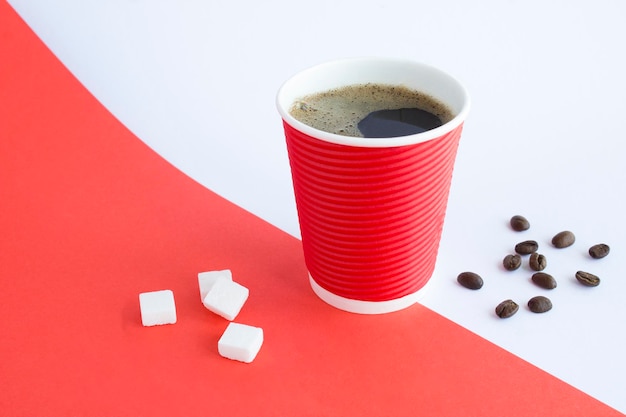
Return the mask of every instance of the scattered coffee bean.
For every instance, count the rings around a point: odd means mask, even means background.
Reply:
[[[514,315],[518,311],[519,307],[517,303],[509,299],[502,302],[496,307],[495,312],[498,317],[503,318],[508,318]]]
[[[529,255],[529,268],[536,272],[530,277],[534,284],[544,289],[552,290],[557,287],[557,282],[553,276],[542,271],[547,267],[547,259],[543,254],[537,253],[539,246],[536,240],[526,240],[515,245],[515,253],[506,255],[502,261],[505,269],[511,271],[519,269],[522,263],[522,255]],[[477,290],[483,287],[483,279],[478,274],[471,272],[462,272],[457,277],[458,283],[468,289]],[[544,296],[537,296],[530,299],[527,304],[530,311],[534,313],[544,313],[551,310],[553,305],[550,299]],[[496,306],[495,313],[500,319],[509,318],[518,312],[519,306],[514,300],[507,299]],[[571,246],[575,243],[575,236],[573,232],[566,230],[554,235],[551,242],[555,248],[565,248]],[[600,285],[600,278],[592,273],[577,270],[575,277],[582,285],[593,287]],[[610,251],[609,245],[601,243],[591,246],[588,251],[591,258],[598,259],[606,257]],[[527,219],[520,215],[516,215],[510,218],[510,227],[516,231],[524,231],[530,229],[530,224]]]
[[[557,248],[563,248],[571,246],[575,241],[575,235],[570,231],[563,231],[558,233],[554,236],[552,240],[552,244]]]
[[[554,277],[549,274],[542,272],[538,272],[533,274],[531,278],[534,283],[540,287],[546,289],[553,289],[557,287],[557,283]]]
[[[530,225],[528,220],[524,217],[520,215],[514,215],[510,220],[510,224],[513,230],[518,231],[524,231],[529,229]]]
[[[505,256],[503,260],[503,265],[506,270],[511,271],[518,269],[521,265],[522,262],[521,257],[519,254],[510,254]]]
[[[483,280],[480,275],[472,272],[463,272],[458,275],[457,279],[458,283],[464,287],[469,289],[476,290],[482,288],[483,284]]]
[[[537,271],[542,271],[546,268],[547,264],[547,260],[545,256],[536,252],[535,252],[531,254],[529,261],[529,265],[532,270]]]
[[[528,306],[531,311],[535,313],[543,313],[548,311],[552,309],[552,303],[550,299],[544,296],[537,296],[532,298],[528,302]]]
[[[532,240],[527,240],[516,244],[515,248],[515,252],[521,255],[527,255],[537,251],[538,247],[538,243],[536,241]]]
[[[592,258],[596,259],[600,259],[605,257],[609,254],[610,250],[609,246],[605,244],[597,244],[589,248],[589,254]]]
[[[576,279],[582,284],[586,286],[593,287],[597,287],[600,283],[600,278],[597,276],[593,274],[587,272],[581,271],[577,271],[575,275]]]

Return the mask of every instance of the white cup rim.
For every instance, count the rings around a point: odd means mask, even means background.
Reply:
[[[310,136],[327,142],[358,147],[393,147],[417,144],[440,137],[460,126],[465,120],[470,108],[470,97],[464,86],[455,78],[438,68],[415,61],[393,58],[369,57],[371,58],[348,58],[322,63],[299,72],[286,81],[279,89],[276,98],[277,109],[283,120],[292,127]],[[417,134],[373,140],[369,138],[350,137],[321,131],[303,123],[293,117],[289,111],[294,102],[301,97],[343,86],[369,83],[401,85],[432,95],[452,109],[454,116],[450,121],[436,128]]]

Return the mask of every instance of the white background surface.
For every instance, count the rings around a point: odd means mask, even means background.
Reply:
[[[299,235],[281,123],[274,105],[275,92],[283,81],[301,69],[330,59],[366,55],[405,57],[441,67],[466,83],[474,103],[460,146],[435,280],[423,304],[621,411],[626,413],[626,398],[623,394],[626,342],[626,277],[622,263],[626,249],[624,201],[626,143],[622,126],[626,111],[626,61],[624,52],[626,5],[622,0],[560,1],[365,0],[300,2],[274,0],[262,2],[213,1],[113,0],[98,3],[78,0],[10,0],[17,11],[89,90],[139,137],[169,161],[207,187],[295,236]],[[527,266],[513,273],[502,270],[501,261],[518,241],[535,238],[548,259],[548,270],[560,283],[551,293],[532,285]],[[475,293],[456,285],[456,275],[466,269],[481,273],[487,284]],[[554,310],[544,315],[531,314],[525,306],[530,296],[545,294],[553,300]],[[572,248],[557,251],[548,244],[554,234],[567,228],[575,232],[578,240]],[[508,320],[497,319],[493,311],[497,303],[511,297],[521,305],[520,312]],[[572,277],[578,269],[597,273],[603,280],[598,288],[583,288]],[[611,245],[612,252],[605,260],[591,260],[586,253],[589,246],[602,241]],[[516,234],[507,225],[513,214],[524,214],[532,223],[531,230]]]

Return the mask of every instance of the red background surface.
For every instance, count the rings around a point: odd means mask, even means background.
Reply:
[[[0,282],[3,294],[0,306],[0,414],[4,416],[221,415],[353,415],[608,416],[621,414],[537,368],[420,305],[385,316],[361,316],[337,311],[317,299],[309,288],[299,241],[200,186],[153,152],[103,108],[58,61],[5,2],[0,2]],[[235,280],[250,288],[250,297],[236,321],[265,328],[265,343],[252,365],[225,360],[217,352],[217,341],[228,322],[206,310],[200,302],[196,274],[202,270],[231,268]],[[179,320],[175,325],[144,328],[140,321],[138,293],[165,288],[174,290]]]

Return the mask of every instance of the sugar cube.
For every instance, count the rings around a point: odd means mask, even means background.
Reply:
[[[210,271],[202,272],[198,274],[198,280],[200,293],[201,297],[201,302],[205,298],[207,294],[212,287],[218,280],[225,279],[232,281],[232,275],[231,271],[227,269],[228,270],[222,270]]]
[[[243,362],[248,363],[252,362],[257,355],[263,343],[263,329],[261,328],[233,322],[230,322],[228,326],[218,342],[218,351],[220,355],[226,358]]]
[[[245,287],[236,282],[225,279],[218,279],[207,293],[203,300],[203,304],[211,311],[229,320],[233,320],[237,316],[247,299],[250,291]]]
[[[175,303],[173,293],[171,290],[162,290],[158,291],[140,293],[139,298],[142,324],[145,326],[150,326],[168,324],[175,324],[177,319]]]

